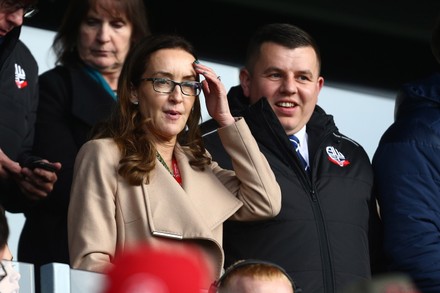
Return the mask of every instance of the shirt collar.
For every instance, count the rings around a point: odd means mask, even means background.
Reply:
[[[306,125],[304,125],[303,128],[296,133],[293,134],[299,139],[300,143],[300,145],[302,145],[306,143],[307,141]]]

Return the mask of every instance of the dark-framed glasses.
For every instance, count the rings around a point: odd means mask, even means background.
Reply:
[[[23,17],[25,18],[29,18],[35,15],[38,11],[39,10],[35,7],[36,6],[23,4],[22,2],[15,0],[0,0],[0,5],[1,9],[5,11],[7,13],[12,13],[20,9],[23,9]]]
[[[151,81],[153,84],[153,88],[156,92],[161,93],[166,93],[168,94],[174,91],[176,85],[180,86],[181,91],[183,95],[190,96],[198,96],[201,92],[202,86],[200,82],[196,81],[186,81],[178,82],[165,78],[144,78],[139,81]]]

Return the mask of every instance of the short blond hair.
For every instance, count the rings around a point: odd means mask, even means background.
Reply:
[[[242,277],[248,277],[254,279],[266,281],[276,280],[283,279],[287,280],[292,286],[292,293],[299,293],[303,291],[299,288],[298,288],[293,280],[282,267],[274,263],[266,261],[253,259],[249,259],[247,260],[240,260],[235,263],[226,269],[225,273],[211,286],[209,293],[222,292],[223,289],[227,288],[229,283],[233,278]]]

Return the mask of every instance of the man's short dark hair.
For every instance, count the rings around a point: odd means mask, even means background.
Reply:
[[[315,51],[320,71],[321,67],[321,56],[319,48],[313,37],[305,31],[297,26],[287,23],[271,23],[262,26],[252,35],[247,48],[245,64],[248,71],[252,72],[256,61],[258,58],[262,44],[269,42],[283,46],[290,49],[294,49],[302,47],[312,47]]]

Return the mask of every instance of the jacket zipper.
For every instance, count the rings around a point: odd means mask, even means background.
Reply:
[[[293,166],[304,188],[310,196],[312,203],[312,208],[316,221],[316,225],[318,232],[318,240],[320,244],[322,256],[321,260],[323,265],[322,266],[324,293],[336,293],[335,288],[334,271],[330,255],[329,243],[327,235],[327,231],[323,215],[317,193],[314,184],[314,180],[313,176],[314,168],[311,168],[310,176],[307,175],[306,171],[302,168],[301,163],[295,153],[291,152],[296,158],[292,160],[295,161],[294,166]],[[318,150],[322,149],[323,143],[333,133],[329,131],[323,138],[318,148]],[[315,159],[315,155],[311,157]],[[312,161],[310,165],[311,167],[313,162]],[[329,291],[328,288],[332,288]]]
[[[327,235],[327,230],[320,204],[314,181],[313,172],[315,168],[311,169],[310,178],[308,181],[309,187],[309,192],[312,202],[313,212],[315,216],[318,233],[322,256],[323,279],[324,289],[323,293],[332,293],[336,292],[335,288],[334,269],[332,263],[329,242]],[[328,132],[323,138],[317,149],[318,151],[323,148],[323,144],[332,133],[333,132]],[[316,157],[316,153],[312,157],[314,160]]]
[[[315,168],[311,167],[314,162],[310,162],[311,169],[310,176],[307,175],[305,170],[301,167],[301,163],[298,158],[294,159],[296,167],[292,166],[296,171],[295,173],[299,175],[300,180],[303,186],[304,190],[306,190],[310,196],[312,201],[312,207],[316,220],[316,227],[317,227],[322,256],[323,270],[323,279],[324,293],[336,293],[334,275],[334,270],[330,255],[329,243],[327,235],[327,231],[322,211],[320,205],[314,182],[313,172]],[[332,134],[338,137],[334,132],[338,129],[334,126],[323,136],[317,150],[322,149],[324,143]],[[271,133],[273,133],[274,137],[278,137],[277,133],[271,125],[270,121],[266,119],[266,116],[263,116],[267,125],[268,125]],[[279,146],[283,145],[280,139],[279,142],[278,140]],[[296,156],[291,148],[290,152]],[[310,157],[315,159],[316,154]],[[331,288],[328,291],[327,288]]]

